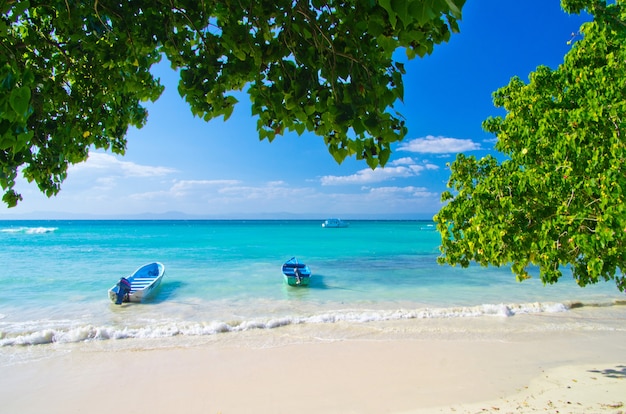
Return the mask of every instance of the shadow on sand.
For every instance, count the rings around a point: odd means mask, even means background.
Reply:
[[[626,378],[626,365],[619,365],[614,368],[610,368],[601,370],[590,370],[589,372],[601,374],[609,378],[618,378],[622,379]]]

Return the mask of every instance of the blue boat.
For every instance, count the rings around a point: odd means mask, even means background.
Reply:
[[[293,257],[282,265],[282,270],[284,281],[290,286],[308,286],[310,281],[311,272],[309,268],[306,264],[298,262],[297,257]]]
[[[159,262],[153,262],[142,266],[136,270],[133,274],[121,278],[119,282],[108,291],[109,298],[114,303],[119,305],[125,302],[140,302],[153,294],[156,289],[160,284],[165,272],[165,268],[163,264]]]

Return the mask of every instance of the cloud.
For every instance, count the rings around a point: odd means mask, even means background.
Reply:
[[[119,160],[114,156],[110,154],[97,152],[91,152],[86,162],[70,166],[70,170],[69,174],[93,172],[99,174],[106,173],[118,176],[129,177],[157,177],[167,175],[178,171],[171,168],[165,167],[142,165],[132,162]]]
[[[175,181],[170,190],[171,193],[181,195],[186,194],[190,192],[201,191],[209,189],[228,187],[233,186],[240,185],[241,182],[238,180],[182,180],[178,181]]]
[[[314,198],[316,193],[314,188],[298,186],[295,187],[282,181],[272,181],[265,183],[260,183],[257,185],[241,185],[224,187],[218,190],[214,197],[223,201],[238,202],[242,202],[247,203],[251,206],[274,202],[278,205],[289,205],[292,203],[298,203],[305,199]]]
[[[156,191],[147,191],[135,193],[128,197],[137,200],[154,200],[158,199],[165,200],[189,200],[185,202],[192,203],[194,201],[211,199],[226,189],[235,188],[242,183],[238,180],[232,180],[223,179],[219,180],[174,180],[172,184],[167,188],[164,184],[163,188]]]
[[[322,179],[323,188],[318,177],[315,184],[305,185],[284,180],[257,182],[233,178],[215,179],[175,177],[169,175],[180,171],[164,167],[156,167],[120,160],[116,156],[103,153],[92,153],[88,161],[71,167],[73,171],[57,197],[47,199],[34,189],[26,187],[32,192],[16,210],[16,214],[43,210],[108,216],[119,215],[180,211],[188,214],[227,217],[273,214],[299,214],[311,217],[358,214],[383,215],[392,214],[429,214],[433,207],[438,205],[438,196],[420,187],[400,187],[386,186],[375,188],[382,181],[416,176],[424,171],[438,169],[436,165],[405,157],[389,161],[386,168],[364,169],[346,177],[328,176]],[[335,186],[340,184],[354,184],[339,190]]]
[[[390,162],[391,165],[412,165],[416,164],[413,158],[409,157],[404,157]]]
[[[424,187],[420,187],[408,186],[406,187],[384,187],[370,188],[369,193],[373,195],[387,197],[400,197],[409,196],[415,198],[428,198],[439,197],[440,193],[429,191]]]
[[[430,163],[416,164],[414,160],[409,157],[405,157],[392,162],[390,167],[371,169],[363,169],[351,175],[345,176],[324,176],[319,179],[323,186],[340,185],[357,184],[361,185],[381,182],[395,179],[396,178],[404,178],[416,176],[425,170],[435,170],[439,168],[438,166]]]
[[[151,191],[132,194],[133,199],[155,199],[186,200],[185,203],[192,204],[199,201],[203,203],[208,200],[213,204],[218,204],[222,202],[237,203],[246,202],[246,200],[286,200],[294,194],[304,195],[311,191],[310,189],[304,190],[300,188],[296,189],[290,188],[284,181],[272,181],[256,185],[249,185],[239,180],[220,179],[222,180],[176,180],[169,186],[157,191]]]
[[[462,139],[443,137],[435,137],[430,135],[423,138],[417,138],[403,143],[398,147],[397,151],[404,151],[416,153],[441,154],[457,153],[467,151],[472,151],[481,149],[480,144],[474,142],[468,139]]]

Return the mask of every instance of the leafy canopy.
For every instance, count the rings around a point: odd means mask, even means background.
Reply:
[[[236,0],[121,0],[68,1],[64,0],[0,0],[0,185],[4,191],[3,202],[14,207],[22,197],[13,190],[19,169],[29,182],[35,182],[48,197],[57,193],[67,174],[68,165],[86,160],[90,148],[101,148],[124,154],[128,126],[143,127],[148,115],[141,103],[158,99],[164,88],[150,73],[150,67],[165,57],[180,71],[179,93],[188,103],[193,114],[207,121],[216,117],[229,118],[237,101],[230,92],[246,88],[252,102],[252,114],[257,116],[259,138],[271,140],[287,131],[310,131],[322,137],[337,163],[350,156],[365,160],[371,168],[387,163],[391,144],[402,139],[407,133],[402,116],[393,110],[393,104],[403,98],[403,64],[392,57],[398,49],[404,50],[408,59],[432,53],[434,45],[448,40],[452,31],[457,33],[463,0],[266,0],[243,2]]]
[[[498,137],[496,148],[507,157],[502,163],[490,156],[480,159],[459,155],[451,166],[450,189],[441,196],[447,204],[435,217],[442,239],[440,262],[466,267],[473,261],[485,266],[510,264],[520,281],[529,277],[529,265],[537,266],[543,283],[555,283],[562,275],[562,267],[568,264],[577,283],[582,286],[604,280],[614,280],[622,292],[626,287],[626,279],[621,272],[626,266],[626,14],[623,1],[608,2],[597,0],[563,0],[562,5],[567,12],[576,13],[584,10],[595,18],[581,27],[582,40],[576,41],[557,70],[539,66],[526,84],[516,77],[493,95],[495,106],[506,109],[506,116],[487,119],[482,127]]]

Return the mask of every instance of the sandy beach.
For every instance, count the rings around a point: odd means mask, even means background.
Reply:
[[[192,346],[177,346],[177,338],[159,342],[106,341],[78,344],[54,344],[40,354],[50,356],[5,365],[0,376],[0,412],[5,413],[173,413],[410,413],[522,413],[537,412],[560,413],[626,413],[626,306],[617,306],[608,313],[594,309],[551,316],[525,315],[501,319],[410,320],[364,325],[357,336],[351,327],[334,324],[313,327],[289,326],[270,331],[261,330],[238,334],[236,340],[226,334],[212,337]],[[44,348],[14,349],[16,355],[40,352]],[[581,329],[575,323],[582,318],[595,321]],[[550,325],[550,329],[533,329],[538,324]],[[6,358],[12,351],[4,349],[1,357]],[[343,330],[352,334],[340,339]]]

